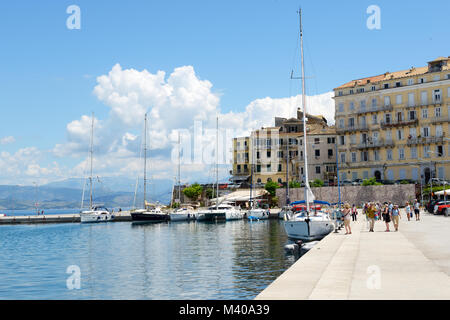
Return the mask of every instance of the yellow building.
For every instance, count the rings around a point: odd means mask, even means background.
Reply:
[[[250,183],[251,169],[253,169],[253,180],[255,184],[264,184],[270,181],[286,184],[286,180],[303,182],[304,178],[303,137],[303,130],[302,111],[297,111],[297,118],[286,119],[282,118],[275,118],[275,126],[262,128],[252,132],[250,137],[234,138],[233,143],[233,181],[243,183]],[[308,115],[307,130],[308,173],[310,181],[317,179],[329,182],[334,182],[336,177],[336,151],[335,128],[328,126],[326,120],[322,117]]]
[[[379,180],[411,180],[427,182],[433,177],[450,180],[450,61],[450,57],[441,57],[429,62],[427,66],[395,72],[387,72],[381,75],[354,80],[335,88],[335,115],[341,178],[351,180],[375,177]]]

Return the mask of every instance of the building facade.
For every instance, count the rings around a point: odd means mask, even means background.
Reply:
[[[354,80],[335,88],[335,113],[340,175],[342,179],[354,180],[374,177],[378,180],[411,180],[427,183],[432,177],[450,180],[450,57],[441,57],[429,62],[427,66],[395,72],[387,72],[381,75]]]
[[[233,181],[249,184],[253,169],[253,183],[258,184],[264,184],[271,180],[285,185],[287,181],[293,181],[304,182],[304,166],[303,112],[297,111],[297,118],[286,119],[282,118],[275,118],[275,126],[262,128],[252,132],[250,137],[235,138],[233,142]],[[336,149],[335,128],[328,126],[326,120],[322,117],[307,115],[307,143],[309,180],[321,179],[321,180],[334,183],[337,178],[336,173]]]

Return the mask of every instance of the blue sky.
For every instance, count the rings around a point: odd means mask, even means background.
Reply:
[[[291,69],[299,74],[298,31],[297,9],[301,4],[304,15],[304,29],[306,73],[313,78],[307,81],[307,95],[317,95],[331,91],[334,87],[353,79],[422,65],[438,56],[450,56],[449,27],[449,2],[444,0],[416,1],[203,1],[92,1],[73,0],[69,1],[16,1],[0,2],[1,75],[0,80],[0,137],[14,136],[15,143],[0,144],[0,150],[13,154],[21,149],[32,147],[47,151],[67,142],[67,124],[94,111],[97,118],[106,119],[112,110],[92,92],[97,84],[96,77],[108,74],[116,63],[124,69],[147,70],[153,74],[162,69],[168,77],[179,66],[193,66],[197,78],[211,82],[213,92],[220,96],[219,109],[223,112],[241,112],[254,100],[267,97],[275,99],[289,97],[299,93],[300,84],[289,79]],[[81,30],[66,29],[66,8],[73,3],[81,8]],[[370,30],[366,27],[367,7],[374,4],[381,8],[381,30]],[[73,166],[79,162],[79,158],[56,158],[48,154],[40,160],[43,167],[57,160],[67,166]]]

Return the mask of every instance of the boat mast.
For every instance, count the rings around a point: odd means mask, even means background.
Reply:
[[[93,208],[93,143],[94,123],[94,113],[92,113],[91,135],[90,147],[90,210],[94,209]]]
[[[147,164],[146,166],[147,148],[147,113],[145,114],[144,133],[144,182],[143,180],[144,184],[144,209],[146,209],[146,170]]]
[[[218,131],[218,127],[219,119],[217,115],[216,122],[216,210],[218,210],[219,192],[218,172],[219,171],[218,166],[218,156],[219,142]]]
[[[300,26],[300,37],[301,55],[302,77],[301,76],[302,84],[302,96],[303,114],[303,118],[304,148],[304,153],[305,187],[305,200],[307,208],[307,214],[310,210],[308,193],[309,185],[308,169],[307,156],[307,138],[306,117],[307,113],[306,113],[305,80],[304,64],[303,43],[303,37],[302,22],[301,9],[300,7],[299,12]]]
[[[251,153],[251,157],[250,172],[251,176],[250,183],[250,197],[249,201],[250,205],[250,209],[254,208],[253,207],[252,193],[253,183],[253,171],[254,153],[253,133],[252,131],[250,137]]]
[[[289,193],[289,139],[287,135],[286,137],[286,182],[287,186],[286,199],[286,205],[288,205],[290,204]]]
[[[178,197],[179,203],[181,206],[181,143],[180,132],[178,132]]]

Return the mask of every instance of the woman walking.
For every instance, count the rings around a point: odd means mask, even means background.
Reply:
[[[346,232],[345,235],[353,233],[351,231],[350,223],[351,221],[351,211],[350,206],[349,204],[345,204],[345,207],[343,211],[344,224]]]
[[[369,232],[374,232],[375,217],[375,213],[376,209],[374,204],[370,202],[367,211],[367,216],[369,220],[370,225],[369,226]]]
[[[407,203],[406,201],[405,210],[407,217],[408,221],[410,221],[410,219],[412,216],[412,210],[410,205],[408,201]]]
[[[357,221],[357,209],[355,204],[353,204],[352,209],[352,221]]]
[[[386,228],[385,232],[390,232],[389,224],[391,221],[391,215],[388,204],[385,204],[385,206],[383,210],[383,219],[386,225]]]
[[[394,224],[395,230],[396,231],[398,231],[399,221],[400,216],[400,212],[398,206],[399,205],[395,205],[392,211],[392,219]]]
[[[418,199],[415,199],[414,208],[415,215],[416,217],[416,221],[419,221],[420,219],[420,203],[416,200]]]

